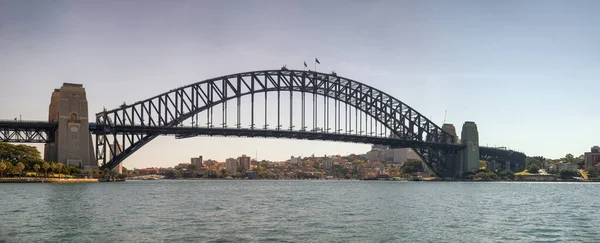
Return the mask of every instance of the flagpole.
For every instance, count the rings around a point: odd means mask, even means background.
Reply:
[[[315,74],[317,72],[316,67],[317,63],[317,59],[315,57]]]

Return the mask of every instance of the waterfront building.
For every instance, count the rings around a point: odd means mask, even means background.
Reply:
[[[250,157],[249,157],[244,154],[240,157],[238,157],[238,165],[239,169],[245,170],[249,170],[250,168]]]
[[[402,163],[407,161],[408,160],[420,160],[420,158],[416,152],[414,152],[414,150],[410,148],[401,148],[397,149],[392,149],[393,157],[392,162],[395,163]]]
[[[238,168],[237,163],[238,165],[238,161],[236,159],[232,158],[227,158],[229,159],[226,159],[225,165],[227,172],[231,175],[235,175],[237,172]]]
[[[570,170],[578,170],[579,168],[580,167],[576,164],[566,163],[559,163],[558,165],[558,169],[559,171]]]
[[[413,149],[409,148],[403,148],[391,149],[387,146],[377,145],[373,145],[371,151],[367,152],[366,156],[368,162],[383,162],[398,163],[402,163],[408,160],[413,160],[411,159],[417,160],[421,158],[418,155]]]
[[[218,164],[219,164],[218,162],[214,160],[208,159],[207,161],[203,162],[203,164],[206,169],[213,170],[217,170],[218,168]]]
[[[198,168],[202,167],[203,165],[203,158],[200,154],[200,156],[196,158],[191,158],[191,164],[196,164]]]
[[[591,152],[586,152],[584,155],[585,160],[584,165],[585,168],[590,168],[600,164],[600,147],[596,146],[594,146],[591,148]]]
[[[333,165],[333,161],[329,159],[327,159],[323,161],[323,167],[326,169],[332,169]]]
[[[247,171],[246,172],[246,177],[249,179],[254,179],[258,178],[258,175],[256,171],[253,171],[249,170]]]

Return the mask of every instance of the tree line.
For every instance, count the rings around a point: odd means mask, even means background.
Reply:
[[[62,163],[58,162],[44,161],[41,157],[40,152],[34,146],[18,145],[0,142],[0,177],[10,176],[15,177],[31,176],[33,172],[36,177],[42,176],[47,177],[55,177],[58,173],[58,176],[64,175],[68,176],[81,174],[81,169],[74,165],[66,166]]]

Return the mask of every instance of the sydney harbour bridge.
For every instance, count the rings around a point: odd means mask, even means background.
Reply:
[[[148,99],[129,104],[124,103],[118,108],[100,111],[92,117],[88,116],[85,91],[82,85],[65,83],[61,88],[54,91],[49,109],[49,121],[0,120],[0,141],[23,143],[45,143],[44,159],[79,165],[83,168],[114,168],[135,152],[160,135],[174,135],[177,140],[197,136],[225,136],[279,138],[332,141],[387,145],[391,148],[412,148],[432,171],[440,178],[454,178],[479,169],[479,159],[493,162],[505,169],[518,170],[524,167],[525,154],[507,149],[480,147],[477,128],[474,122],[465,122],[459,141],[453,125],[439,126],[410,106],[381,90],[360,82],[339,76],[335,73],[322,73],[311,71],[289,70],[285,67],[277,70],[252,71],[222,76],[176,88]]]

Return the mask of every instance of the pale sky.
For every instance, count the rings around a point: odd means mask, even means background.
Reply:
[[[278,69],[286,63],[289,68],[302,69],[304,60],[312,67],[315,56],[322,62],[318,69],[325,71],[335,70],[340,75],[382,89],[411,106],[441,126],[447,109],[446,121],[456,125],[458,134],[464,121],[474,121],[478,124],[480,145],[505,146],[533,155],[557,158],[569,153],[580,155],[598,143],[600,115],[597,111],[600,68],[600,1],[270,1],[40,1],[0,0],[0,119],[13,119],[19,115],[28,120],[47,120],[51,92],[65,82],[82,83],[87,91],[90,114],[117,107],[123,102],[134,103],[180,86],[223,75],[254,70]],[[365,153],[371,145],[276,139],[223,138],[202,137],[179,140],[167,136],[158,138],[124,161],[126,167],[172,166],[198,155],[221,161],[244,154],[261,159],[283,160],[292,155]]]

